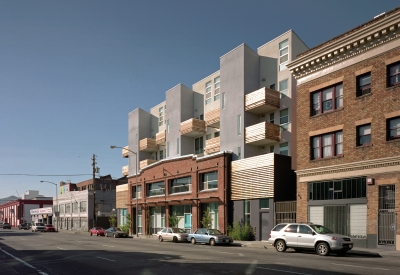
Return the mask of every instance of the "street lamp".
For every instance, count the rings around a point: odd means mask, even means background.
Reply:
[[[57,212],[56,210],[54,214],[55,218],[57,215],[56,223],[56,228],[58,233],[58,223],[59,217],[57,216],[60,216],[56,213],[59,213],[58,198],[57,188],[57,184],[49,181],[41,181],[43,180],[39,181],[42,183],[45,182],[50,183],[54,185],[55,185],[56,189],[56,198]],[[53,208],[54,210],[54,207]]]
[[[134,154],[135,154],[136,158],[136,174],[135,178],[136,178],[135,196],[136,200],[136,219],[135,217],[136,225],[136,237],[139,237],[138,232],[138,194],[137,190],[138,184],[138,156],[137,152],[134,152],[126,148],[112,145],[110,147],[111,149],[120,148],[128,151]]]

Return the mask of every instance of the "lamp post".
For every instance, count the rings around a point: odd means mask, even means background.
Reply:
[[[58,216],[60,216],[56,213],[59,213],[58,198],[57,188],[57,184],[49,181],[40,181],[41,183],[45,182],[50,183],[54,185],[55,185],[56,189],[56,199],[57,211],[55,211],[54,216],[57,216],[56,222],[56,229],[58,233],[58,223],[59,218]],[[54,207],[53,208],[54,210]]]
[[[126,148],[112,145],[110,147],[111,149],[120,148],[128,151],[134,154],[135,154],[136,158],[136,177],[135,175],[136,181],[135,193],[136,203],[136,216],[135,220],[136,226],[136,237],[139,237],[138,232],[138,194],[137,190],[138,184],[138,156],[137,152],[134,152]]]

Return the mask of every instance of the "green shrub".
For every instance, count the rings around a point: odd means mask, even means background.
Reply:
[[[248,241],[252,240],[253,238],[253,231],[250,225],[251,224],[245,223],[242,221],[236,221],[233,225],[233,227],[229,225],[228,228],[228,234],[233,240]]]
[[[130,227],[126,224],[118,227],[120,228],[120,229],[126,233],[130,233],[129,232]]]

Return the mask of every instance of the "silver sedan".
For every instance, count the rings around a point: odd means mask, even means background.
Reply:
[[[186,242],[187,241],[188,233],[186,233],[183,229],[179,228],[173,228],[167,227],[169,228],[165,228],[157,233],[160,242],[161,242],[165,241],[163,240],[177,242],[184,241]]]

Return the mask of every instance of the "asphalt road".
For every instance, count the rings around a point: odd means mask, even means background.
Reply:
[[[253,249],[236,246],[212,246],[201,244],[159,242],[154,238],[137,238],[119,239],[91,236],[87,234],[59,233],[34,233],[30,231],[4,230],[0,229],[0,274],[39,274],[43,275],[64,274],[133,274],[138,275],[171,274],[207,275],[214,274],[252,274],[256,275],[267,274],[295,274],[299,275],[316,274],[386,274],[399,274],[400,262],[398,257],[371,257],[356,255],[334,256],[322,257],[310,252],[297,253],[290,249],[283,253],[279,253],[271,249]]]

